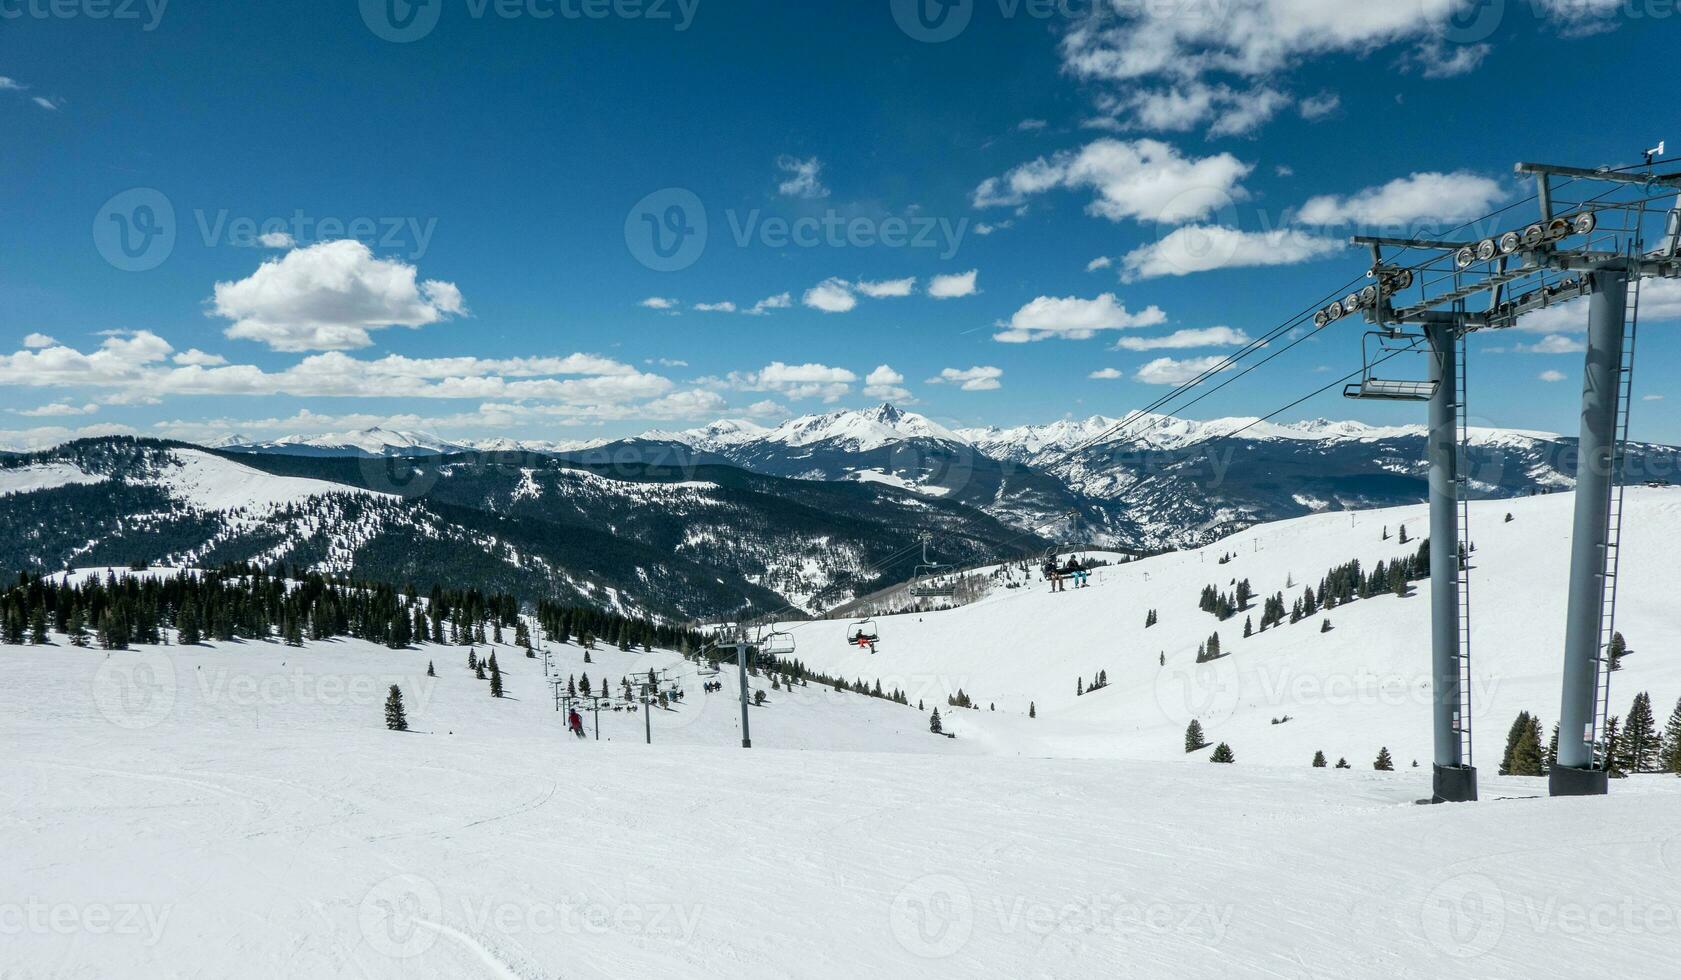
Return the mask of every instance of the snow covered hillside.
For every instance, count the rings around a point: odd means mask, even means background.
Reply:
[[[1261,598],[1282,592],[1286,609],[1335,567],[1358,558],[1366,568],[1417,553],[1428,508],[1418,506],[1368,512],[1327,514],[1260,526],[1208,547],[1097,570],[1089,588],[1054,595],[1038,579],[955,610],[879,618],[880,650],[874,657],[846,644],[846,620],[791,624],[802,662],[825,673],[876,678],[935,703],[960,688],[984,710],[957,712],[953,723],[964,736],[987,741],[995,751],[1032,756],[1090,756],[1203,761],[1209,752],[1183,753],[1185,729],[1197,718],[1211,743],[1229,742],[1240,761],[1305,767],[1316,750],[1367,769],[1385,746],[1402,768],[1419,759],[1425,787],[1431,755],[1429,696],[1429,581],[1416,582],[1406,599],[1383,593],[1243,638],[1245,619],[1261,620],[1261,600],[1224,622],[1198,607],[1204,586],[1230,593],[1245,578]],[[1521,710],[1539,714],[1549,730],[1558,713],[1572,493],[1473,504],[1472,641],[1478,762],[1488,772],[1497,764],[1509,725]],[[1664,717],[1681,696],[1681,621],[1675,614],[1674,583],[1681,579],[1681,490],[1629,489],[1617,624],[1633,651],[1612,681],[1612,711],[1620,714],[1638,691],[1649,691]],[[1226,657],[1199,666],[1197,649],[1217,632]],[[1081,695],[1101,671],[1110,686]],[[1151,609],[1160,622],[1144,628]]]
[[[1535,780],[1487,778],[1481,805],[1419,808],[1417,774],[1258,766],[1242,740],[1236,766],[1076,758],[1006,758],[1043,719],[957,711],[957,740],[934,737],[917,709],[811,687],[775,692],[750,712],[754,749],[740,750],[733,672],[710,676],[673,654],[552,648],[554,671],[597,680],[667,668],[686,688],[682,704],[650,713],[654,744],[643,744],[644,715],[603,712],[600,739],[566,736],[546,690],[543,661],[495,644],[508,695],[496,700],[465,665],[466,648],[428,645],[395,651],[348,639],[293,648],[257,642],[105,652],[68,646],[0,647],[0,782],[11,823],[0,859],[5,976],[490,977],[906,977],[1351,978],[1662,976],[1681,924],[1681,779],[1633,778],[1602,799],[1534,800]],[[382,706],[392,683],[404,692],[410,732],[385,731]]]

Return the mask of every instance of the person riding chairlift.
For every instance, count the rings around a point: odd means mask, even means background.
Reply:
[[[865,633],[861,628],[850,637],[850,641],[855,644],[860,648],[867,648],[873,655],[876,651],[876,644],[879,638],[877,635]]]
[[[1051,583],[1051,591],[1056,592],[1064,591],[1062,576],[1062,570],[1057,560],[1057,556],[1052,554],[1045,562],[1042,569],[1046,580]]]
[[[1062,570],[1063,574],[1073,577],[1077,588],[1084,588],[1088,586],[1089,573],[1084,566],[1076,557],[1071,555],[1067,563]]]

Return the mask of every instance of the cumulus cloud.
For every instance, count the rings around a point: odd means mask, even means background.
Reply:
[[[673,298],[653,296],[642,300],[638,305],[645,308],[662,311],[674,310],[681,305],[679,301]]]
[[[823,165],[817,157],[803,159],[787,155],[777,158],[776,167],[785,175],[778,186],[778,192],[784,196],[807,199],[825,198],[831,193],[821,180]]]
[[[23,338],[22,343],[25,348],[37,349],[56,346],[60,343],[51,336],[41,333],[30,333]]]
[[[1204,357],[1184,359],[1163,357],[1150,361],[1138,369],[1133,378],[1139,382],[1154,385],[1179,385],[1212,371],[1231,370],[1225,362],[1229,359],[1218,355]]]
[[[836,278],[831,278],[807,290],[802,298],[802,302],[808,307],[827,313],[840,313],[849,312],[857,306],[857,299],[847,282]]]
[[[874,282],[858,282],[853,286],[856,290],[866,296],[873,298],[881,298],[904,297],[911,295],[917,282],[915,276],[907,278]]]
[[[221,355],[211,354],[195,348],[174,354],[171,359],[174,364],[186,366],[203,366],[207,367],[224,365],[228,363],[225,357]]]
[[[963,298],[977,293],[978,269],[972,269],[967,272],[934,276],[930,281],[928,288],[928,296],[937,299]]]
[[[214,314],[235,321],[224,332],[229,338],[255,340],[281,351],[344,350],[371,346],[369,331],[394,326],[419,327],[466,313],[461,293],[453,283],[436,280],[418,281],[416,268],[399,260],[375,258],[366,243],[346,238],[294,250],[279,258],[266,261],[248,279],[217,283],[213,292]]]
[[[777,360],[755,372],[732,372],[723,379],[706,379],[702,382],[750,392],[771,392],[790,399],[820,398],[828,403],[836,401],[851,393],[851,385],[858,380],[857,375],[849,370],[817,363],[792,365]]]
[[[1001,379],[1004,373],[1002,369],[991,366],[977,366],[966,369],[945,368],[938,376],[927,380],[927,384],[956,384],[964,391],[982,391],[995,390],[1001,388]]]
[[[1569,354],[1586,352],[1586,344],[1578,339],[1558,334],[1544,336],[1536,343],[1527,345],[1519,344],[1514,348],[1515,352],[1549,354]]]
[[[994,335],[995,340],[1008,343],[1022,343],[1055,338],[1074,340],[1090,339],[1098,331],[1127,329],[1160,325],[1167,321],[1166,313],[1154,304],[1137,313],[1129,312],[1113,293],[1104,293],[1093,299],[1041,296],[1018,309],[1004,329]]]
[[[1507,196],[1506,188],[1494,180],[1463,171],[1450,173],[1420,172],[1360,191],[1350,196],[1322,195],[1310,199],[1298,210],[1297,219],[1303,223],[1320,226],[1347,224],[1403,227],[1423,222],[1453,224],[1474,219],[1486,213]]]
[[[1250,342],[1250,338],[1244,331],[1224,326],[1196,329],[1183,329],[1163,336],[1151,337],[1123,336],[1116,341],[1114,348],[1118,350],[1135,351],[1145,351],[1163,349],[1187,349],[1243,345]]]
[[[865,378],[865,387],[862,392],[869,398],[905,403],[913,401],[912,394],[902,386],[905,380],[904,375],[884,363],[869,373]]]
[[[62,402],[58,402],[36,408],[23,410],[13,410],[14,414],[26,417],[57,417],[87,415],[97,414],[99,407],[96,403],[87,403],[79,406]]]
[[[1340,95],[1330,92],[1322,92],[1318,94],[1302,99],[1298,106],[1298,111],[1303,118],[1310,121],[1315,121],[1325,118],[1337,111],[1341,105]]]
[[[1122,258],[1122,281],[1133,281],[1169,276],[1181,276],[1223,268],[1291,265],[1346,251],[1346,241],[1290,229],[1250,232],[1221,226],[1187,225],[1175,229],[1155,242],[1137,248]]]
[[[744,311],[748,315],[764,315],[773,310],[786,309],[792,307],[792,298],[790,293],[786,292],[757,301],[752,307]]]
[[[1200,219],[1229,202],[1248,197],[1240,183],[1254,167],[1227,153],[1201,158],[1186,157],[1170,144],[1148,139],[1127,141],[1105,138],[1094,141],[1078,151],[1046,156],[1019,166],[1001,177],[987,178],[972,194],[976,207],[1019,206],[1033,196],[1057,189],[1090,190],[1096,195],[1087,207],[1088,213],[1114,221],[1129,219],[1175,223]]]
[[[1101,256],[1088,262],[1085,268],[1087,272],[1093,272],[1112,267],[1113,263],[1113,258],[1106,256]]]
[[[1120,370],[1110,367],[1091,372],[1088,376],[1089,379],[1102,380],[1112,380],[1121,378],[1125,375]]]
[[[284,231],[272,231],[261,234],[258,238],[259,244],[266,248],[279,249],[288,249],[294,247],[296,243],[292,235]]]
[[[1182,132],[1207,126],[1208,135],[1214,137],[1250,135],[1292,103],[1291,97],[1266,85],[1243,88],[1192,81],[1156,89],[1135,89],[1120,97],[1100,100],[1099,106],[1115,124],[1107,128],[1136,128],[1162,132]]]
[[[1567,376],[1562,372],[1555,370],[1547,370],[1542,372],[1538,376],[1538,380],[1549,383],[1553,383],[1565,381]]]
[[[701,312],[719,312],[732,313],[737,312],[737,307],[733,302],[727,301],[716,303],[696,303],[692,309]]]

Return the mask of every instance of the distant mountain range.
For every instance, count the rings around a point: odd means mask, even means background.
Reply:
[[[1420,502],[1427,492],[1423,425],[1380,427],[1352,421],[1315,420],[1284,425],[1242,417],[1197,421],[1162,415],[1103,416],[1005,428],[950,429],[920,414],[885,404],[872,408],[803,416],[769,427],[744,419],[723,419],[692,430],[655,430],[615,441],[450,443],[432,436],[379,429],[315,438],[290,437],[263,444],[229,445],[230,451],[292,455],[418,457],[480,452],[529,453],[597,467],[632,463],[683,469],[725,464],[772,477],[877,484],[984,512],[1010,526],[1069,541],[1148,550],[1199,544],[1241,526],[1333,509],[1362,509]],[[1476,496],[1515,496],[1573,487],[1576,439],[1537,431],[1476,428],[1469,433],[1469,471]],[[1636,479],[1675,473],[1676,449],[1644,444],[1630,447],[1630,472]]]

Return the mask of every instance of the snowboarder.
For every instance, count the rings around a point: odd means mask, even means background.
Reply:
[[[568,728],[580,739],[585,738],[585,733],[582,718],[574,707],[570,711],[568,717]]]

